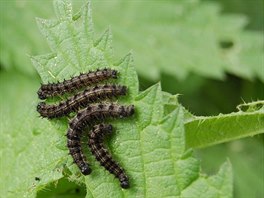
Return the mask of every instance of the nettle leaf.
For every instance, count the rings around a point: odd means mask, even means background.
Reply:
[[[263,72],[259,72],[263,65],[261,58],[263,55],[263,39],[262,32],[244,30],[246,23],[246,18],[239,15],[229,15],[220,13],[220,6],[211,2],[205,2],[197,0],[193,1],[130,1],[112,0],[110,1],[95,1],[93,5],[97,11],[94,13],[95,17],[95,25],[97,29],[103,29],[110,24],[113,28],[115,45],[118,54],[123,54],[127,52],[127,49],[133,49],[137,58],[135,66],[139,74],[149,80],[156,80],[164,73],[171,75],[180,80],[184,80],[188,74],[193,73],[200,76],[216,79],[224,79],[226,71],[242,78],[247,79],[259,78],[264,83]],[[44,3],[39,0],[31,1],[20,1],[10,0],[8,1],[0,1],[1,15],[1,22],[0,27],[1,35],[0,39],[1,59],[1,65],[7,69],[13,67],[22,72],[34,74],[34,70],[30,63],[29,59],[26,55],[44,53],[47,48],[47,44],[40,36],[36,27],[32,27],[33,21],[35,16],[40,16],[45,18],[53,16],[52,9],[52,3],[48,2]],[[75,0],[74,4],[77,8],[84,2],[80,0]],[[18,20],[22,22],[14,24]],[[143,45],[140,41],[145,41]]]
[[[129,96],[124,99],[117,100],[121,103],[132,104],[136,105],[136,115],[132,118],[125,120],[112,121],[117,130],[114,136],[109,140],[108,144],[114,156],[126,170],[130,178],[132,187],[127,190],[121,189],[117,180],[100,166],[90,154],[87,148],[85,152],[92,164],[93,173],[86,177],[82,176],[68,154],[65,135],[68,125],[68,120],[64,119],[49,121],[45,119],[39,119],[36,110],[36,81],[27,79],[19,75],[1,73],[0,96],[2,126],[1,127],[1,139],[5,140],[1,146],[1,169],[6,170],[1,173],[0,193],[10,197],[33,197],[40,191],[51,185],[56,186],[62,178],[66,178],[78,184],[85,184],[87,191],[87,197],[93,196],[104,197],[133,197],[137,196],[154,197],[172,196],[177,197],[232,197],[232,175],[231,166],[228,161],[223,165],[215,176],[208,177],[201,173],[199,161],[193,157],[191,147],[202,147],[264,132],[263,127],[263,100],[238,106],[239,112],[230,114],[211,117],[197,117],[191,114],[178,103],[178,96],[163,92],[159,84],[155,85],[144,92],[139,93],[137,75],[133,66],[133,59],[130,53],[119,61],[114,62],[112,47],[112,32],[108,29],[99,38],[95,39],[89,3],[84,6],[77,14],[73,15],[70,1],[54,1],[57,20],[38,19],[38,24],[42,33],[47,39],[51,49],[51,53],[32,57],[32,61],[40,75],[44,83],[60,81],[64,79],[92,69],[107,67],[111,67],[120,71],[120,77],[117,82],[129,86]],[[69,184],[62,186],[68,196],[70,190]],[[18,90],[13,93],[9,90]]]
[[[2,141],[0,146],[1,150],[0,155],[1,178],[0,183],[0,194],[6,197],[35,197],[37,190],[43,189],[49,182],[56,182],[63,177],[62,171],[67,161],[66,151],[57,148],[58,142],[60,142],[62,137],[60,133],[55,133],[59,126],[52,124],[47,120],[39,119],[36,109],[37,102],[36,99],[36,92],[38,88],[37,80],[29,79],[20,74],[0,72],[0,88],[1,92],[0,97],[0,108],[1,128],[0,137]],[[35,179],[39,177],[39,181]]]
[[[24,74],[28,74],[32,75],[32,76],[36,74],[34,67],[32,67],[29,57],[30,54],[35,54],[44,53],[48,47],[46,42],[44,42],[38,30],[37,26],[32,26],[35,22],[36,15],[43,17],[52,17],[52,9],[40,1],[21,1],[12,0],[8,1],[0,1],[0,10],[1,14],[0,21],[1,19],[0,28],[0,48],[1,52],[0,55],[1,67],[7,70],[11,70],[13,68]]]
[[[186,138],[186,148],[193,148],[206,147],[212,145],[230,141],[231,140],[239,139],[244,137],[255,136],[253,135],[264,133],[264,101],[258,101],[256,102],[242,104],[238,106],[239,111],[234,113],[226,114],[221,114],[217,116],[205,117],[202,116],[194,117],[185,122]]]
[[[31,57],[32,61],[44,83],[60,81],[83,72],[99,68],[110,67],[119,70],[121,78],[116,81],[129,87],[129,97],[118,101],[121,103],[134,104],[136,108],[136,115],[130,119],[112,121],[117,131],[108,143],[112,153],[128,173],[132,188],[125,190],[121,189],[117,180],[96,162],[94,158],[86,151],[88,158],[92,163],[93,173],[88,176],[81,175],[76,165],[72,164],[72,160],[67,151],[65,134],[67,129],[67,121],[59,120],[50,122],[46,120],[37,121],[40,125],[41,137],[45,136],[47,130],[54,135],[45,137],[49,143],[53,141],[53,145],[38,150],[40,157],[43,150],[57,157],[51,161],[51,156],[45,156],[46,167],[41,170],[41,184],[37,183],[28,190],[28,183],[19,184],[24,187],[24,196],[31,196],[47,184],[64,176],[75,182],[85,184],[87,192],[87,197],[135,197],[139,196],[152,197],[163,197],[167,196],[182,197],[205,195],[209,197],[227,196],[232,197],[232,172],[230,163],[226,162],[215,176],[208,177],[201,173],[199,161],[193,157],[192,151],[185,149],[184,117],[188,115],[178,103],[176,97],[162,92],[160,84],[155,85],[143,92],[138,93],[138,82],[137,75],[133,66],[133,59],[131,53],[115,63],[112,57],[111,33],[109,28],[99,39],[95,39],[89,1],[78,14],[74,15],[70,1],[56,0],[54,4],[57,19],[51,20],[37,19],[40,30],[47,40],[52,52],[48,54]],[[57,178],[46,173],[54,173],[50,170],[57,170]],[[33,177],[31,166],[29,173],[25,178]],[[175,101],[175,107],[164,105]],[[37,144],[39,140],[31,139]],[[16,187],[12,190],[15,194]]]
[[[110,1],[95,1],[94,6],[98,12],[94,13],[96,22],[95,26],[101,29],[107,24],[111,23],[118,52],[124,52],[128,46],[135,50],[135,56],[137,57],[136,68],[140,75],[153,80],[159,79],[161,73],[169,74],[180,80],[185,79],[188,74],[192,72],[200,76],[218,79],[223,79],[226,72],[233,74],[246,79],[250,79],[257,77],[263,81],[263,75],[256,72],[259,68],[264,66],[261,60],[263,53],[263,37],[260,33],[244,30],[247,20],[244,16],[237,15],[221,14],[219,5],[213,2],[193,1],[134,1],[122,2],[122,0],[114,0]],[[135,41],[140,41],[144,40],[144,44]],[[108,20],[104,20],[107,15]]]
[[[220,114],[216,116],[196,116],[191,113],[183,107],[181,107],[184,112],[184,118],[186,149],[191,148],[199,148],[206,147],[246,137],[251,137],[255,135],[264,133],[264,101],[260,100],[254,102],[241,104],[237,106],[238,112],[234,112],[229,114]],[[163,92],[163,102],[165,113],[169,113],[179,107],[178,99],[178,95],[173,95]]]

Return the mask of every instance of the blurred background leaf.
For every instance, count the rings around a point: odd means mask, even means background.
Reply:
[[[159,1],[122,1],[118,0],[106,1],[93,1],[93,14],[95,29],[100,33],[110,24],[114,37],[115,54],[122,56],[130,49],[134,51],[135,63],[140,76],[141,90],[146,88],[160,80],[164,91],[184,94],[179,98],[182,104],[196,115],[215,115],[219,113],[228,113],[234,111],[237,104],[244,100],[248,102],[264,98],[263,34],[263,0],[219,0],[203,1],[193,0],[187,1],[183,0]],[[48,18],[54,17],[51,1],[34,1],[14,0],[8,1],[2,0],[0,4],[0,70],[2,74],[8,76],[1,82],[2,84],[21,79],[7,77],[15,73],[34,79],[32,83],[39,84],[39,80],[35,79],[37,74],[30,61],[29,55],[38,55],[49,51],[47,43],[40,34],[35,21],[35,17]],[[235,197],[258,197],[264,195],[264,180],[263,176],[264,170],[264,135],[259,136],[212,147],[197,151],[202,158],[204,170],[215,171],[228,157],[233,165],[235,180]],[[74,7],[79,8],[83,1],[74,1]],[[5,112],[1,112],[1,126]],[[221,3],[223,10],[221,8],[217,3]],[[5,88],[4,84],[1,88]]]
[[[225,72],[247,79],[259,78],[263,83],[264,79],[264,74],[259,72],[258,55],[263,53],[263,38],[260,33],[243,30],[247,22],[246,18],[238,15],[222,15],[218,4],[207,2],[201,2],[197,0],[187,1],[182,0],[168,1],[130,1],[113,0],[109,1],[94,1],[93,6],[96,11],[94,14],[94,25],[101,33],[107,25],[111,24],[117,54],[125,54],[128,48],[133,49],[136,57],[136,67],[140,75],[149,80],[158,80],[162,73],[173,75],[176,79],[183,80],[191,73],[201,76],[216,79],[223,79],[225,76]],[[40,1],[35,1],[1,1],[1,9],[2,20],[1,27],[4,37],[1,37],[1,48],[3,52],[1,56],[2,65],[6,67],[15,60],[16,65],[26,65],[20,68],[22,71],[32,73],[32,68],[29,63],[23,52],[30,54],[38,54],[48,47],[44,44],[44,40],[40,38],[36,27],[31,27],[36,16],[44,18],[51,15],[52,10],[51,3],[46,3],[39,6]],[[75,6],[80,7],[82,1],[75,1]]]

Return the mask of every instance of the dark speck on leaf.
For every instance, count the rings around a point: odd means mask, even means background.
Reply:
[[[40,181],[40,178],[39,177],[35,177],[35,181]]]

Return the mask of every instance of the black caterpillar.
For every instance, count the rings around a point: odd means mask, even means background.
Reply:
[[[71,120],[69,126],[71,127],[69,128],[81,130],[86,126],[88,125],[92,126],[91,125],[94,120],[103,120],[108,117],[116,118],[120,118],[132,116],[134,113],[134,105],[125,106],[111,103],[108,103],[104,104],[100,103],[98,104],[94,104],[88,105],[88,107],[81,111]]]
[[[89,163],[86,162],[86,159],[82,151],[81,147],[80,138],[85,127],[86,129],[87,125],[91,125],[92,124],[97,120],[102,120],[108,117],[119,118],[127,117],[133,115],[134,111],[134,106],[132,105],[128,106],[124,106],[115,104],[92,104],[94,105],[89,105],[86,109],[80,112],[70,121],[69,125],[69,129],[67,133],[68,142],[68,146],[70,153],[72,156],[75,162],[81,171],[84,175],[87,175],[91,173],[91,169],[89,167]]]
[[[95,71],[91,71],[87,73],[81,74],[72,78],[68,80],[64,80],[63,82],[44,84],[42,84],[40,88],[37,93],[38,93],[38,97],[41,99],[45,99],[50,97],[55,96],[61,95],[65,93],[71,93],[75,91],[89,85],[98,83],[111,78],[116,79],[118,74],[118,71],[107,68],[103,69],[99,69]]]
[[[120,182],[120,186],[125,189],[129,187],[129,181],[127,176],[125,172],[121,166],[115,161],[113,159],[111,155],[104,146],[103,144],[103,140],[106,135],[112,133],[113,129],[112,125],[104,124],[98,124],[100,125],[95,125],[89,134],[89,139],[88,144],[90,149],[92,153],[102,166],[104,166],[106,170],[113,174],[118,178]]]
[[[105,85],[101,86],[96,86],[93,88],[87,89],[71,97],[65,101],[63,101],[58,104],[53,105],[49,105],[44,102],[40,102],[37,107],[37,111],[39,112],[42,117],[52,118],[61,117],[69,114],[72,112],[77,112],[81,107],[85,107],[90,103],[103,99],[115,97],[123,95],[126,95],[127,91],[127,87],[126,86],[114,85]]]
[[[58,96],[67,93],[75,94],[66,100],[61,102],[58,104],[49,105],[44,102],[40,102],[37,106],[37,110],[42,117],[55,118],[68,115],[72,112],[78,112],[76,116],[70,121],[67,135],[67,145],[70,154],[83,175],[88,175],[92,171],[81,148],[81,137],[83,132],[87,126],[92,126],[97,122],[101,120],[102,121],[109,117],[116,118],[121,118],[128,117],[134,114],[134,105],[125,106],[109,103],[89,104],[91,103],[105,99],[119,96],[126,95],[128,87],[119,85],[96,85],[95,87],[87,89],[81,92],[76,94],[75,93],[77,89],[82,89],[93,84],[96,84],[108,79],[116,79],[119,71],[107,68],[104,69],[100,69],[74,77],[71,79],[56,83],[46,84],[42,84],[38,92],[38,97],[41,99],[45,99],[54,96]],[[110,125],[99,124],[94,127],[90,135],[92,141],[93,139],[94,145],[89,139],[89,144],[93,153],[103,166],[117,177],[119,178],[122,188],[128,188],[129,186],[128,178],[123,170],[111,157],[111,156],[103,146],[102,142],[103,140],[104,134],[108,133],[112,131],[112,126]],[[108,159],[110,164],[102,162]],[[96,126],[106,126],[101,128]],[[79,111],[82,108],[86,109]],[[101,130],[102,135],[99,134]]]

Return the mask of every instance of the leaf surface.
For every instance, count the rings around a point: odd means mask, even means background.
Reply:
[[[238,15],[229,15],[220,13],[220,7],[214,3],[195,1],[168,1],[164,2],[152,1],[129,1],[113,0],[111,1],[95,1],[93,5],[96,11],[94,12],[96,29],[102,30],[110,24],[112,28],[114,35],[115,46],[117,54],[126,54],[128,49],[133,49],[136,57],[137,57],[135,66],[139,75],[151,80],[158,80],[162,73],[171,75],[180,80],[184,80],[191,73],[207,78],[218,79],[223,79],[226,73],[231,73],[245,79],[250,79],[259,78],[263,83],[264,79],[263,72],[258,72],[264,67],[262,59],[263,55],[263,37],[261,32],[243,30],[247,22],[245,17]],[[43,3],[39,1],[18,1],[12,0],[7,2],[1,1],[1,35],[0,39],[1,45],[1,65],[7,69],[15,67],[20,71],[27,73],[34,74],[34,70],[29,62],[28,55],[35,54],[40,54],[48,50],[46,43],[40,38],[37,28],[32,25],[36,16],[47,18],[53,16],[52,9],[52,3],[48,2]],[[84,1],[74,1],[74,7],[80,7]],[[23,22],[14,24],[18,20]]]
[[[240,105],[240,107],[247,107],[250,111],[241,111],[229,114],[209,117],[197,117],[185,123],[186,135],[186,144],[187,148],[195,148],[206,147],[212,145],[230,141],[231,140],[239,139],[245,137],[253,136],[257,134],[261,134],[264,133],[264,109],[263,107],[264,101],[259,101],[257,102]]]
[[[60,81],[66,78],[92,69],[110,67],[119,70],[120,78],[116,81],[129,87],[129,97],[116,101],[123,104],[134,104],[136,108],[136,115],[126,120],[116,120],[112,122],[116,129],[115,134],[107,143],[114,157],[127,172],[130,179],[131,188],[127,190],[121,189],[116,178],[101,167],[89,153],[88,149],[85,149],[85,153],[90,161],[93,171],[91,175],[84,177],[73,162],[71,156],[67,155],[66,139],[65,134],[68,126],[66,118],[50,121],[38,118],[36,110],[36,85],[30,81],[26,82],[23,78],[25,85],[17,86],[18,81],[12,80],[10,84],[1,87],[5,96],[11,99],[7,101],[1,94],[1,115],[6,114],[6,126],[4,126],[2,136],[7,139],[6,144],[15,145],[14,149],[5,144],[0,157],[9,160],[0,165],[6,169],[3,177],[7,183],[12,182],[9,187],[1,190],[1,194],[5,194],[9,197],[34,197],[37,192],[52,182],[57,182],[60,178],[65,177],[72,181],[85,184],[87,191],[87,197],[135,197],[139,196],[152,197],[163,197],[167,196],[182,197],[192,194],[202,194],[205,188],[208,196],[213,197],[223,195],[227,197],[232,197],[232,175],[231,166],[227,161],[216,175],[208,177],[201,174],[199,161],[193,157],[191,150],[185,150],[184,120],[184,109],[179,105],[174,109],[164,110],[163,100],[176,102],[161,91],[160,83],[155,85],[143,92],[138,93],[138,84],[137,75],[133,66],[133,59],[130,53],[119,61],[113,63],[111,48],[111,33],[108,29],[99,39],[94,39],[89,2],[82,8],[79,16],[73,15],[70,1],[56,0],[54,4],[57,19],[51,20],[38,19],[38,24],[51,49],[51,53],[32,57],[32,61],[44,83]],[[10,112],[9,108],[16,98],[15,94],[9,92],[10,86],[19,87],[20,101]],[[11,119],[18,119],[11,128]],[[11,78],[16,79],[17,75]],[[26,90],[31,87],[31,91]]]

